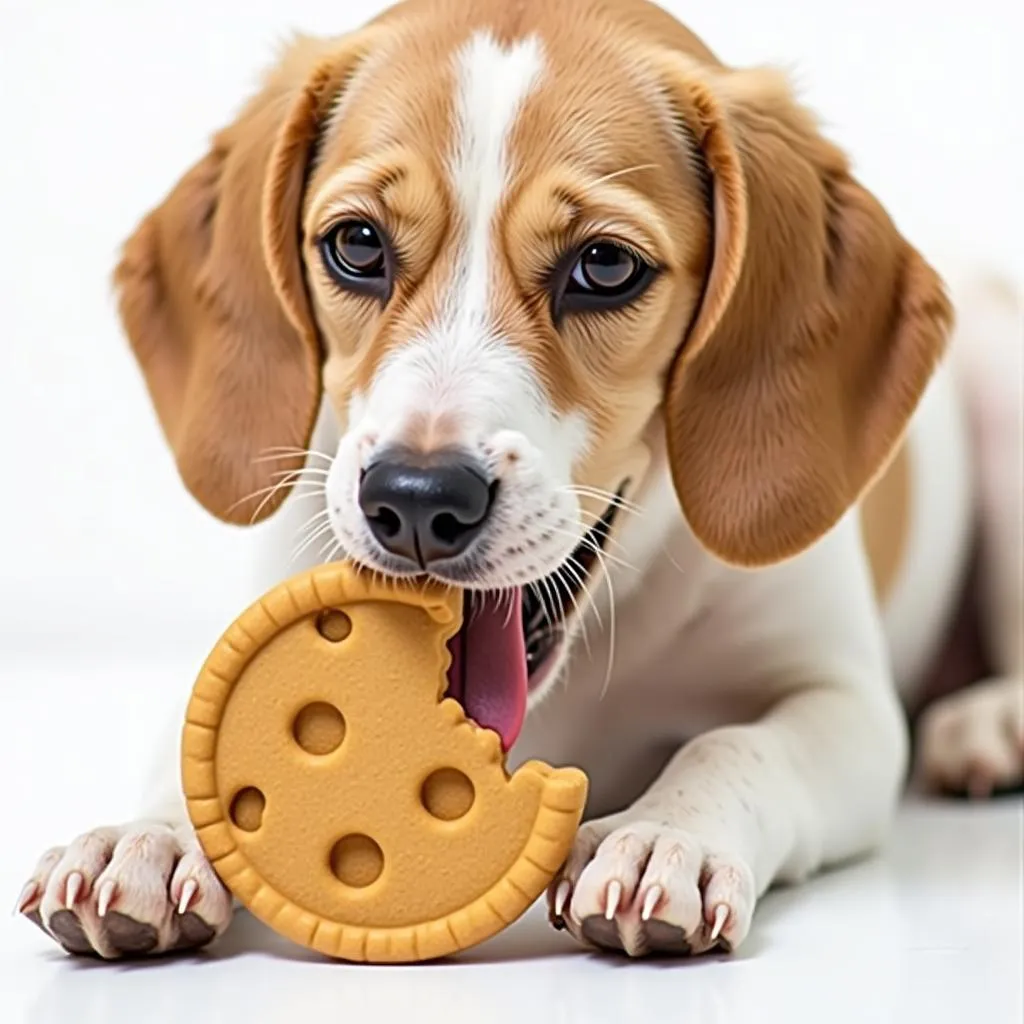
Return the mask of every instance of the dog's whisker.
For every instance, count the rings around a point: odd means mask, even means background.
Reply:
[[[593,655],[588,628],[585,616],[581,614],[578,603],[570,591],[565,593],[569,598],[575,612],[579,630],[579,635],[588,659],[592,659]],[[564,612],[560,612],[562,622],[566,617]]]
[[[257,495],[266,493],[266,492],[285,487],[292,483],[299,481],[299,470],[288,471],[283,478],[273,481],[275,482],[253,492],[245,498],[240,500],[239,505],[243,501],[248,500]]]
[[[278,482],[268,487],[264,487],[250,493],[240,498],[228,507],[227,511],[228,515],[241,506],[263,495],[272,494],[282,487],[287,486],[287,482]],[[254,522],[262,506],[253,514],[250,524]]]
[[[577,597],[571,584],[575,582],[581,594],[586,587],[578,570],[582,568],[571,556],[554,572],[548,578],[552,583],[558,596],[559,612],[559,621],[564,622],[567,617],[565,609],[565,598],[569,599],[580,625],[581,634],[588,657],[592,656],[587,628],[586,618],[582,613]],[[566,576],[571,577],[567,582]]]
[[[558,595],[554,589],[550,577],[545,576],[538,581],[545,593],[545,600],[542,602],[547,620],[550,625],[554,625],[551,618],[551,613],[560,611]]]
[[[299,482],[291,488],[291,494],[296,498],[315,496],[323,497],[325,493],[323,486],[310,482]],[[277,491],[289,486],[288,482],[277,484],[262,488],[248,496],[245,500],[249,501],[261,496],[273,496]],[[304,487],[313,488],[310,490],[299,489]],[[243,504],[242,500],[236,504]]]
[[[328,508],[324,507],[312,513],[295,531],[297,535],[301,535],[305,531],[320,520],[329,517],[329,512]]]
[[[227,510],[228,514],[246,503],[254,500],[262,495],[262,499],[250,518],[250,525],[255,523],[266,504],[282,489],[287,489],[295,485],[305,484],[313,487],[313,481],[300,481],[296,477],[290,478],[286,477],[274,484],[258,489],[234,502]],[[325,493],[325,489],[321,483],[315,493],[320,494]],[[300,492],[296,492],[298,497],[307,496]]]
[[[599,511],[580,506],[578,511],[582,515],[586,515],[590,517],[595,521],[603,519],[607,513],[607,509]],[[613,506],[618,511],[625,512],[629,512],[634,510],[624,509],[618,506]],[[640,515],[640,511],[634,511],[633,514]]]
[[[515,612],[516,596],[516,588],[512,586],[507,585],[502,587],[499,593],[499,608],[501,601],[506,601],[508,605],[504,621],[504,628],[508,628]]]
[[[638,510],[626,508],[611,505],[599,511],[587,508],[581,505],[577,505],[577,513],[580,518],[587,517],[590,521],[589,525],[593,526],[602,520],[606,519],[609,513],[609,508],[614,508],[616,515],[630,515],[642,517],[643,513]]]
[[[572,575],[580,589],[576,593],[567,585],[565,592],[572,604],[580,630],[580,634],[589,660],[593,658],[593,652],[590,642],[587,618],[577,599],[577,594],[583,594],[594,611],[599,630],[603,628],[599,612],[581,577],[574,559],[570,558],[562,565],[562,570]]]
[[[291,563],[296,560],[317,540],[332,531],[332,524],[328,521],[315,530],[293,550],[290,559]]]
[[[614,660],[616,649],[616,605],[612,575],[603,561],[603,553],[595,552],[597,558],[602,567],[603,575],[607,585],[609,601],[609,645],[608,658],[605,677],[598,700],[603,700],[610,687],[613,672]]]
[[[687,570],[678,562],[670,549],[667,543],[664,542],[659,546],[666,559],[680,574],[685,575],[687,574]]]
[[[565,605],[567,593],[567,589],[561,583],[561,579],[556,575],[552,575],[551,580],[553,589],[558,602],[558,608],[559,622],[561,623],[565,621],[567,617],[566,609]]]
[[[533,595],[537,602],[537,609],[533,614],[536,615],[538,610],[540,614],[550,625],[550,620],[547,615],[547,610],[541,590],[540,591],[539,581],[533,580],[525,583],[524,586],[529,593]],[[524,625],[532,625],[533,619],[528,623],[524,623]]]
[[[342,550],[343,546],[340,540],[333,540],[329,539],[327,544],[322,547],[318,555],[318,559],[323,563],[330,563]]]
[[[583,506],[578,506],[578,512],[580,516],[587,516],[594,522],[604,519],[608,513],[607,508],[601,511],[590,509]],[[642,510],[636,510],[626,509],[619,506],[614,506],[617,512],[627,513],[639,516],[643,515]]]
[[[645,513],[644,507],[621,496],[601,489],[578,485],[569,485],[558,489],[562,493],[567,493],[577,497],[587,497],[601,501],[622,511],[641,516]]]
[[[621,552],[628,550],[621,540],[609,533],[604,537],[602,542],[604,551],[607,551],[609,547],[613,547]],[[594,522],[589,524],[584,521],[579,522],[580,528],[585,532],[594,527],[600,518]],[[581,542],[585,541],[588,545],[593,543],[592,539],[585,535]]]
[[[605,554],[596,548],[594,553],[600,565],[602,575],[607,582],[609,593],[609,627],[607,631],[609,639],[609,652],[604,680],[598,700],[603,699],[610,684],[614,662],[616,638],[616,611],[614,591],[610,572],[603,560]],[[577,577],[577,580],[585,593],[599,627],[604,633],[604,624],[594,596],[587,584]],[[576,558],[572,557],[567,562],[565,567],[570,569],[570,562],[575,570],[583,570]],[[585,637],[586,621],[577,608],[582,630]],[[588,646],[588,657],[591,655]]]
[[[276,488],[285,487],[292,483],[299,481],[303,473],[303,469],[294,469],[272,474],[272,477],[280,477],[274,483],[266,486],[255,491],[236,502],[236,505],[241,504],[255,496]]]
[[[551,625],[551,620],[541,579],[528,582],[524,585],[536,602],[532,617],[528,623],[523,624],[533,631],[539,628],[545,629]]]
[[[334,456],[312,449],[284,446],[272,446],[262,450],[261,454],[253,462],[263,462],[295,457],[312,457],[319,458],[329,463],[334,462]]]
[[[301,525],[295,532],[298,537],[309,530],[322,519],[328,518],[330,514],[328,508],[324,508],[316,512]]]
[[[590,530],[594,528],[600,520],[600,517],[593,522],[588,524],[586,521],[581,520],[578,525],[581,534],[580,539],[580,543],[589,548],[595,542],[589,535]],[[625,552],[627,549],[623,542],[609,532],[603,537],[601,542],[603,551],[607,552],[609,547],[613,547],[620,552]]]
[[[623,558],[608,551],[606,546],[603,547],[593,539],[585,535],[580,542],[581,546],[595,554],[600,554],[612,564],[625,570],[632,572],[639,572],[640,570],[630,562]],[[605,544],[611,539],[607,537]]]
[[[609,545],[615,545],[619,550],[626,551],[625,546],[607,529],[602,531],[602,536],[599,541],[592,535],[598,523],[603,522],[603,516],[595,523],[589,525],[585,522],[579,522],[578,527],[580,534],[580,544],[590,550],[598,549],[615,563],[634,571],[639,571],[632,563],[623,558],[611,555],[607,549]],[[573,531],[569,531],[571,535],[576,535]]]
[[[301,531],[297,531],[295,545],[292,550],[291,560],[296,559],[305,549],[306,545],[319,537],[324,535],[324,528],[330,526],[329,521],[320,520],[309,525]]]
[[[295,500],[300,500],[311,497],[323,499],[325,494],[324,488],[311,482],[300,482],[289,482],[281,487],[276,487],[268,491],[254,514],[257,518],[264,505],[282,489],[287,489],[289,497]]]
[[[324,456],[320,453],[314,452],[305,453],[299,452],[290,452],[281,454],[267,455],[263,455],[255,457],[251,460],[252,464],[256,465],[295,459],[301,459],[305,460],[315,456],[319,456],[327,461],[328,466],[335,461],[330,457]]]
[[[319,467],[303,467],[293,470],[278,471],[271,474],[271,478],[292,475],[299,477],[309,475],[326,478],[330,475],[329,471]]]
[[[586,577],[587,573],[584,567],[575,556],[570,556],[559,568],[556,573],[565,573],[571,577],[571,582],[575,583],[580,593],[584,593],[589,599],[589,594],[586,590]]]
[[[552,532],[576,540],[578,545],[596,554],[600,552],[613,564],[629,571],[636,572],[637,568],[630,563],[602,549],[596,541],[585,534],[581,536],[576,532],[558,527],[551,527]]]
[[[610,504],[614,504],[623,507],[632,508],[638,511],[642,511],[643,507],[634,501],[617,492],[614,492],[596,485],[571,482],[559,488],[560,491],[585,495],[601,498]]]
[[[601,614],[587,581],[587,571],[575,557],[570,557],[565,566],[566,570],[572,572],[575,580],[594,613],[599,629],[603,630],[604,626]]]

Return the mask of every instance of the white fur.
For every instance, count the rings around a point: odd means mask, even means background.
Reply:
[[[489,34],[479,33],[457,54],[458,80],[455,149],[449,162],[452,188],[466,228],[456,278],[449,293],[450,299],[442,319],[453,326],[455,334],[472,333],[486,328],[490,321],[489,295],[495,239],[492,228],[509,179],[507,142],[518,112],[544,70],[540,41],[530,37],[505,50]]]
[[[973,519],[972,488],[960,485],[971,478],[972,467],[962,403],[949,363],[940,368],[926,391],[907,436],[911,477],[910,523],[903,565],[885,605],[884,621],[891,648],[896,681],[907,697],[912,693],[933,654],[934,639],[949,620],[958,594],[950,582],[962,578],[970,552]]]

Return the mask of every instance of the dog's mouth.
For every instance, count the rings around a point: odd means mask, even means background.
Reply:
[[[613,528],[619,500],[614,501],[588,531],[569,558],[547,577],[526,587],[500,591],[466,591],[463,626],[449,644],[452,660],[448,675],[447,695],[459,701],[467,715],[477,723],[498,733],[507,752],[520,734],[525,716],[528,694],[544,679],[566,637],[568,623],[578,603],[577,596],[582,591]]]

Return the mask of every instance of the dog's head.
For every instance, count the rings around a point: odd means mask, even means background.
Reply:
[[[287,493],[273,452],[305,450],[323,396],[334,411],[343,436],[325,482],[331,526],[347,555],[392,574],[423,573],[486,592],[484,620],[501,618],[495,595],[528,585],[526,633],[531,660],[553,664],[559,606],[581,590],[623,505],[657,472],[670,471],[685,518],[700,543],[724,560],[756,567],[797,553],[830,529],[864,490],[892,452],[943,347],[950,314],[940,284],[773,72],[728,70],[671,18],[642,1],[410,0],[351,37],[294,43],[257,95],[128,243],[117,274],[123,318],[186,485],[211,513],[241,523],[270,514]],[[494,657],[507,630],[495,626],[486,645]],[[520,633],[518,598],[508,615]]]

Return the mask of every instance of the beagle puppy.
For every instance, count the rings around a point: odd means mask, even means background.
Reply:
[[[665,12],[643,0],[406,0],[352,35],[291,43],[258,91],[128,241],[116,273],[121,317],[187,490],[216,517],[242,525],[270,518],[262,588],[321,558],[348,557],[394,577],[426,575],[466,590],[459,693],[470,716],[499,732],[514,761],[536,756],[584,767],[593,784],[588,820],[549,896],[550,918],[582,941],[631,954],[735,949],[745,940],[761,893],[874,849],[885,837],[911,761],[905,711],[920,701],[962,612],[980,604],[984,661],[960,660],[974,687],[934,704],[919,726],[919,764],[929,782],[979,795],[1021,782],[1023,737],[1020,345],[1015,301],[985,279],[963,291],[958,344],[947,290],[774,70],[733,70]],[[131,825],[98,829],[44,855],[18,906],[70,952],[108,958],[198,947],[229,927],[232,905],[189,831],[177,786],[174,721],[149,804]]]

